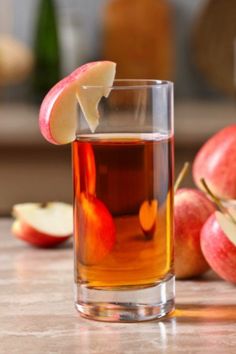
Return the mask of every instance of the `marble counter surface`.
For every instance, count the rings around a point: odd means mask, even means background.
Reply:
[[[208,353],[221,354],[236,353],[236,287],[220,280],[216,276],[212,275],[200,280],[177,282],[177,309],[172,316],[164,320],[135,324],[112,324],[95,322],[80,318],[73,306],[73,260],[72,247],[70,242],[58,249],[46,250],[34,249],[13,238],[10,233],[11,219],[0,219],[0,354],[23,354],[60,353],[71,354],[75,353],[84,354],[123,354],[140,353],[144,354],[159,353]]]

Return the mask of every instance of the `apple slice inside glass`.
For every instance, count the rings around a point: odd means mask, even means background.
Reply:
[[[139,219],[140,225],[143,231],[147,238],[152,238],[153,235],[155,231],[157,219],[158,204],[158,200],[153,200],[149,201],[147,200],[142,203],[142,204],[139,211]]]
[[[79,236],[78,240],[79,244],[79,260],[85,265],[94,265],[102,261],[111,251],[115,245],[116,237],[116,232],[113,219],[107,207],[99,199],[92,195],[81,193],[80,200],[76,209],[78,221],[78,230]]]
[[[98,126],[99,120],[98,104],[102,97],[108,97],[114,80],[116,68],[116,64],[109,61],[99,61],[85,64],[77,69],[65,78],[56,84],[48,93],[45,97],[41,105],[39,116],[39,123],[41,132],[45,139],[54,144],[64,144],[69,143],[75,140],[77,124],[77,101],[80,107],[83,112],[91,131],[94,132]],[[93,95],[90,94],[83,88],[87,86],[94,86]]]

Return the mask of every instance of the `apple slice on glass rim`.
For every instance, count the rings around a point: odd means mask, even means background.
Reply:
[[[37,203],[24,203],[13,205],[13,215],[16,219],[12,226],[12,232],[16,237],[33,245],[41,247],[51,247],[63,242],[73,235],[73,207],[69,204],[58,202],[51,202],[44,205]]]
[[[99,119],[98,104],[102,97],[108,97],[114,80],[116,68],[116,64],[109,61],[100,61],[88,63],[78,68],[69,75],[55,85],[48,93],[45,97],[41,105],[39,116],[39,123],[41,132],[45,139],[54,144],[65,144],[74,141],[76,132],[77,114],[77,102],[79,102],[80,107],[86,119],[91,131],[94,132],[98,125]],[[87,93],[83,86],[94,86],[93,95]]]

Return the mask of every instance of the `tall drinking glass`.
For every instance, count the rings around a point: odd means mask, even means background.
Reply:
[[[144,80],[115,80],[108,98],[104,98],[99,104],[100,120],[95,133],[91,132],[82,113],[79,111],[77,135],[76,140],[73,144],[74,210],[75,305],[82,316],[97,320],[124,322],[141,321],[162,317],[174,309],[173,237],[173,84],[166,81]],[[95,96],[100,87],[96,86],[84,86],[88,100]]]

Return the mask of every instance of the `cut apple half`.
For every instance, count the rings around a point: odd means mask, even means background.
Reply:
[[[17,237],[33,245],[44,247],[49,247],[63,242],[71,236],[73,232],[73,209],[71,205],[59,202],[51,202],[43,206],[39,203],[28,203],[16,204],[13,208],[13,215],[16,219],[13,224],[12,229],[12,233]]]
[[[236,199],[232,200],[228,199],[230,200],[221,200],[221,201],[223,205],[233,217],[236,221]]]
[[[236,245],[236,224],[231,221],[227,216],[222,213],[218,211],[216,211],[216,219],[218,222],[220,226],[226,237],[232,242],[235,247]]]
[[[75,139],[77,123],[77,100],[83,113],[91,131],[94,132],[98,125],[99,119],[98,104],[102,97],[108,97],[114,80],[116,68],[116,64],[109,61],[99,61],[85,64],[74,71],[68,76],[56,84],[48,93],[45,97],[40,108],[39,119],[40,130],[45,139],[54,144],[64,144],[72,142]],[[85,88],[92,85],[92,91]]]
[[[144,233],[149,236],[154,233],[156,224],[158,206],[158,202],[157,200],[153,200],[149,201],[147,200],[142,203],[142,204],[139,211],[139,217],[140,225]]]

